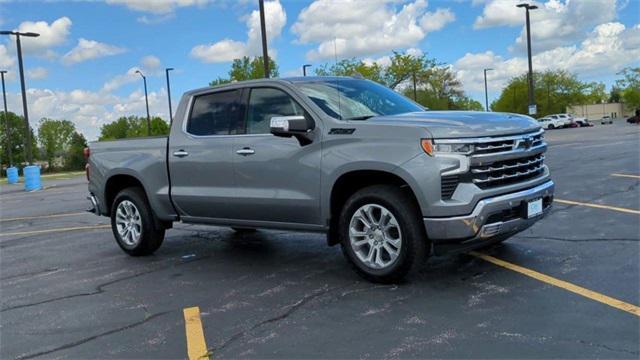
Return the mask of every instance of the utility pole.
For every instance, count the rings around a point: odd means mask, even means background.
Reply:
[[[166,77],[167,89],[168,101],[170,120],[170,126],[172,123],[173,116],[172,111],[171,93],[170,84],[169,71],[175,70],[172,68],[167,68],[165,69]]]
[[[140,70],[136,70],[136,74],[137,73],[142,77],[144,85],[145,99],[146,104],[147,124],[147,136],[151,136],[151,128],[150,121],[149,106],[148,99],[147,84],[146,77]]]
[[[536,5],[531,5],[527,3],[517,4],[517,7],[525,8],[526,12],[526,30],[527,40],[528,62],[528,79],[529,111],[529,115],[535,115],[537,111],[535,104],[535,100],[533,80],[532,57],[531,42],[530,19],[530,10],[534,10],[538,8]]]
[[[260,19],[261,23],[261,28],[262,44],[263,52],[264,74],[265,78],[270,78],[269,71],[269,62],[267,42],[264,6],[264,0],[259,0]]]
[[[487,113],[489,110],[488,100],[488,96],[487,77],[487,71],[490,71],[494,69],[490,68],[487,68],[485,69],[484,70],[484,78],[485,96],[485,101],[486,109]]]
[[[33,164],[31,131],[29,123],[28,110],[26,94],[26,88],[24,75],[24,71],[21,42],[21,36],[30,37],[37,37],[41,34],[30,32],[23,33],[12,31],[0,31],[0,35],[16,35],[16,43],[18,58],[20,82],[21,82],[21,90],[23,106],[23,114],[26,128],[25,133],[25,146],[26,150],[25,155],[25,159],[28,165]]]
[[[305,77],[307,76],[306,73],[306,69],[307,67],[311,67],[313,65],[309,64],[304,64],[302,67],[303,72],[303,76]]]
[[[417,90],[416,77],[415,70],[412,74],[413,88],[413,93],[414,101],[418,102],[417,101]]]
[[[11,135],[11,127],[9,123],[6,94],[5,81],[5,74],[8,72],[5,70],[0,70],[0,74],[1,78],[3,95],[4,111],[4,116],[6,128],[6,143],[8,158],[8,162],[9,168],[13,166],[12,154]]]

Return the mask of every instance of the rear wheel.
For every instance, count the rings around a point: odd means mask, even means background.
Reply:
[[[165,228],[158,228],[152,211],[143,190],[138,187],[123,189],[116,197],[111,208],[111,219],[112,231],[119,246],[128,254],[134,256],[140,256],[152,254],[160,247],[163,241],[165,233]]]
[[[549,124],[548,127],[548,129],[553,129],[556,127],[552,124]]]
[[[345,256],[357,273],[369,281],[384,283],[391,283],[400,281],[412,270],[422,263],[426,256],[427,240],[419,209],[409,195],[399,188],[385,185],[377,185],[362,189],[351,196],[343,208],[340,218],[339,230],[342,249]]]

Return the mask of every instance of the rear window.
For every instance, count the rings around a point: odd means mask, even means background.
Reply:
[[[236,134],[241,112],[240,100],[240,90],[232,90],[230,91],[218,92],[195,97],[186,131],[191,134],[199,136]]]

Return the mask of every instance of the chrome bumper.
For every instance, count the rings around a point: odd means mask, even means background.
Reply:
[[[432,242],[436,253],[447,252],[458,248],[466,250],[504,239],[531,226],[545,215],[550,210],[553,198],[555,184],[550,180],[541,185],[525,190],[480,200],[471,214],[462,216],[439,218],[424,218],[424,225],[426,229],[427,235]],[[531,218],[526,218],[526,202],[542,197],[544,209],[541,215]]]

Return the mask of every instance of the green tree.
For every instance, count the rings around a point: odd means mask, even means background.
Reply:
[[[228,78],[219,78],[210,82],[208,86],[214,86],[236,81],[240,81],[264,78],[264,62],[263,57],[260,56],[251,58],[246,56],[242,58],[233,60],[231,68],[228,73]],[[269,72],[271,79],[279,76],[278,66],[274,60],[269,56]]]
[[[110,123],[102,125],[101,129],[101,133],[99,137],[99,141],[138,137],[143,137],[147,136],[147,121],[146,117],[130,116],[128,117],[121,117]],[[151,126],[151,136],[158,136],[167,135],[169,132],[169,124],[160,117],[152,117],[150,122]]]
[[[0,114],[0,163],[9,166],[9,157],[7,135],[7,125],[9,126],[11,135],[9,140],[10,140],[13,165],[17,165],[25,162],[25,127],[24,118],[12,112],[7,112],[8,125],[5,119],[5,114],[3,110]],[[32,127],[31,130],[32,150],[34,155],[37,155],[37,144]]]
[[[84,169],[85,163],[84,150],[87,146],[87,142],[85,137],[81,134],[76,131],[72,135],[70,140],[68,150],[64,162],[65,168],[68,170],[80,170]]]
[[[44,118],[39,122],[38,137],[44,157],[48,164],[50,169],[53,169],[53,161],[56,156],[62,155],[68,148],[69,142],[73,133],[75,132],[75,127],[73,123],[67,120],[57,120]]]
[[[365,78],[380,83],[385,83],[383,67],[376,63],[368,64],[363,61],[353,58],[351,59],[345,59],[331,65],[327,64],[324,64],[315,69],[315,74],[318,76],[353,76],[360,75]]]
[[[623,78],[616,81],[616,85],[621,89],[621,94],[622,100],[626,107],[630,109],[640,109],[640,66],[635,68],[624,68],[618,75],[623,75]]]

